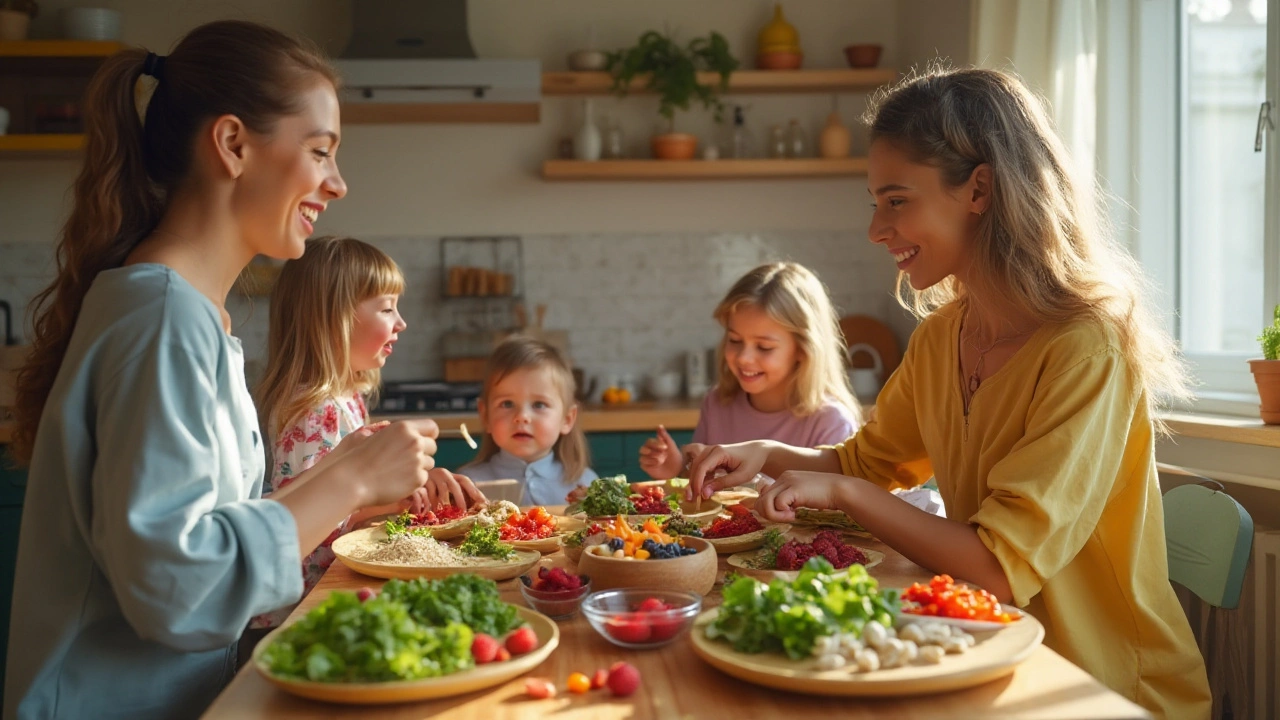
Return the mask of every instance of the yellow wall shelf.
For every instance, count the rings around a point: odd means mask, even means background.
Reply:
[[[0,135],[0,157],[31,157],[49,154],[59,155],[78,151],[84,147],[85,136],[81,134],[17,134],[13,135]]]
[[[112,41],[45,40],[24,40],[22,41],[0,41],[0,57],[103,57],[111,55],[125,48],[124,44]]]
[[[897,71],[890,69],[854,69],[832,68],[821,69],[782,71],[767,71],[747,70],[731,73],[729,93],[805,93],[868,92],[897,79]],[[613,78],[606,72],[543,72],[542,91],[544,96],[604,95],[609,94]],[[720,81],[717,73],[699,73],[699,83],[714,84]]]
[[[836,177],[864,175],[867,169],[867,159],[855,157],[835,159],[744,159],[674,161],[670,160],[603,160],[599,161],[549,160],[542,164],[542,177],[547,180],[569,181],[646,180],[682,180]]]

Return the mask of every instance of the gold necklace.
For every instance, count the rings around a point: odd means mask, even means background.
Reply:
[[[984,348],[978,346],[974,339],[976,331],[969,333],[968,340],[970,345],[978,354],[974,369],[968,378],[967,387],[968,392],[965,401],[965,414],[968,415],[969,407],[972,398],[982,381],[981,373],[984,366],[985,355],[1001,343],[1032,333],[1034,329],[1003,336],[999,336]]]

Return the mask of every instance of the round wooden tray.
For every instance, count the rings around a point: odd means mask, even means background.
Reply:
[[[909,696],[957,690],[982,684],[1009,675],[1043,641],[1044,627],[1030,615],[1004,631],[973,633],[977,644],[964,653],[946,656],[940,664],[925,664],[919,661],[907,666],[862,674],[848,667],[831,671],[818,670],[814,659],[797,661],[780,654],[748,654],[736,652],[725,642],[708,639],[705,634],[706,627],[718,615],[718,608],[700,614],[690,632],[694,652],[705,661],[730,676],[763,686],[806,694],[840,696]]]
[[[498,581],[518,577],[540,560],[542,554],[535,550],[517,550],[516,556],[510,560],[489,560],[476,565],[453,566],[429,565],[396,565],[358,560],[349,555],[354,546],[373,540],[386,539],[385,531],[381,526],[374,526],[343,535],[333,542],[331,547],[336,557],[353,570],[366,575],[383,579],[441,578],[463,572]]]
[[[753,562],[759,556],[759,551],[748,551],[734,554],[727,559],[729,565],[742,571],[747,575],[767,580],[778,578],[784,579],[789,581],[797,578],[800,571],[790,571],[768,568],[756,567]],[[881,563],[885,557],[883,553],[878,551],[859,547],[868,560],[863,566],[869,569]],[[836,570],[833,574],[843,574],[844,569]]]
[[[542,614],[524,607],[516,606],[520,616],[534,631],[538,639],[538,647],[531,652],[504,662],[493,662],[446,676],[419,680],[372,683],[329,683],[287,679],[272,675],[261,658],[265,649],[284,628],[278,628],[266,636],[254,650],[251,662],[267,681],[284,691],[305,698],[343,704],[386,704],[455,696],[499,685],[533,669],[543,662],[558,645],[560,637],[559,629],[555,622]]]

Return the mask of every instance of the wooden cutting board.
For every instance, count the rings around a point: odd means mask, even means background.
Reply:
[[[902,353],[896,337],[888,326],[875,318],[865,315],[850,315],[841,319],[839,323],[845,338],[846,346],[852,346],[859,343],[869,344],[877,350],[881,357],[885,379],[897,368],[902,358]],[[855,355],[852,359],[852,368],[874,368],[874,361],[866,352]]]

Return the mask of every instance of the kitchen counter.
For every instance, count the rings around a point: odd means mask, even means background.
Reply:
[[[635,402],[619,405],[587,405],[582,407],[579,413],[578,424],[586,432],[600,432],[655,431],[660,424],[671,430],[692,430],[696,427],[700,412],[701,400],[679,400],[658,402]],[[481,426],[478,415],[473,412],[460,413],[399,413],[377,414],[373,415],[373,421],[418,418],[432,418],[443,431],[457,429],[460,424],[467,423],[469,431],[478,434]]]

